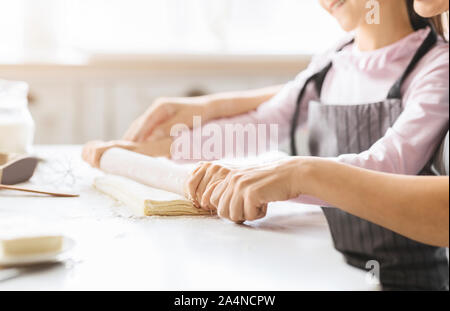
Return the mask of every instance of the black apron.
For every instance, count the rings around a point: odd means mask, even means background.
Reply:
[[[380,266],[380,282],[385,290],[395,289],[406,290],[448,290],[449,280],[449,267],[445,249],[426,245],[412,240],[380,226],[335,208],[323,208],[336,249],[342,253],[349,264],[362,269],[366,269],[366,263],[371,260],[377,260]],[[437,43],[437,36],[432,30],[418,50],[403,74],[390,89],[386,100],[376,103],[353,105],[328,105],[320,102],[320,96],[324,80],[332,66],[332,62],[322,70],[308,79],[299,95],[291,129],[291,147],[293,155],[297,154],[295,137],[301,101],[309,83],[314,83],[317,101],[309,102],[308,113],[309,145],[312,156],[325,157],[335,157],[341,154],[360,153],[367,150],[377,141],[384,136],[387,130],[391,127],[402,112],[402,99],[401,90],[402,84],[420,60]],[[429,175],[431,171],[429,165],[420,173]]]

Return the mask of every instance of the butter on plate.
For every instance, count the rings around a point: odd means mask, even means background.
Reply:
[[[0,257],[7,257],[22,256],[37,255],[60,252],[62,250],[63,242],[63,237],[56,235],[52,236],[50,235],[48,236],[37,236],[25,237],[6,239],[0,240]]]

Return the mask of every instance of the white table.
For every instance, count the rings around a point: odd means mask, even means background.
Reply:
[[[340,254],[334,250],[325,219],[320,209],[316,207],[287,203],[273,203],[265,219],[243,225],[237,225],[212,217],[155,217],[137,218],[130,215],[126,208],[94,190],[91,186],[93,177],[100,173],[80,162],[80,146],[41,146],[35,149],[39,155],[48,161],[41,164],[35,175],[28,185],[64,190],[68,188],[82,195],[78,198],[53,198],[6,191],[0,191],[0,235],[13,228],[42,229],[63,233],[75,239],[77,244],[66,263],[36,270],[0,282],[0,291],[5,290],[375,290],[377,286],[368,282],[366,272],[347,265]]]

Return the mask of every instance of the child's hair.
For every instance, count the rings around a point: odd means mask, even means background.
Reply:
[[[443,15],[430,18],[425,18],[417,14],[414,9],[414,0],[406,0],[408,12],[412,27],[416,30],[424,28],[431,26],[442,38],[446,39],[446,29],[445,25],[446,21],[445,14],[449,14],[445,12]]]

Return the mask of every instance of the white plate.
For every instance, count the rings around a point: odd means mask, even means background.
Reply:
[[[63,237],[63,245],[61,250],[57,252],[52,252],[35,255],[11,256],[4,256],[0,257],[0,266],[6,267],[17,266],[24,266],[40,264],[49,263],[59,262],[67,259],[68,252],[74,247],[75,243],[73,239],[67,237]]]

